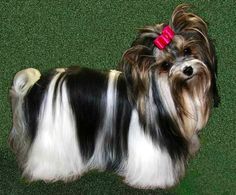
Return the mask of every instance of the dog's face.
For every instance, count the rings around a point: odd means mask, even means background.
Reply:
[[[132,47],[124,54],[121,66],[131,86],[137,106],[141,114],[145,112],[144,100],[150,95],[150,90],[152,90],[154,98],[157,94],[153,89],[154,84],[156,87],[162,103],[170,116],[178,125],[184,137],[190,138],[206,124],[212,104],[217,105],[219,100],[216,84],[216,76],[217,72],[215,52],[213,45],[207,34],[207,25],[199,16],[187,12],[188,5],[181,5],[175,9],[172,15],[170,25],[175,34],[171,42],[164,49],[160,49],[155,46],[153,42],[162,32],[166,24],[159,24],[154,26],[150,26],[140,29],[139,35],[132,45]]]

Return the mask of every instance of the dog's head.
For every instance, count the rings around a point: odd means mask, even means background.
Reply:
[[[191,137],[194,133],[202,128],[206,123],[208,119],[210,110],[213,104],[217,106],[219,102],[219,98],[216,83],[217,69],[215,51],[212,42],[208,37],[207,26],[205,22],[198,16],[187,11],[189,7],[188,5],[180,5],[174,11],[168,26],[173,30],[174,35],[170,42],[162,49],[158,48],[154,43],[157,38],[163,34],[163,30],[168,24],[159,24],[152,26],[148,26],[140,29],[137,39],[133,43],[131,47],[124,53],[120,68],[124,73],[133,98],[137,106],[140,116],[145,115],[146,109],[145,102],[150,95],[151,89],[154,99],[154,103],[158,104],[158,101],[155,101],[155,96],[159,96],[159,103],[163,104],[164,108],[180,127],[182,132],[185,137]]]

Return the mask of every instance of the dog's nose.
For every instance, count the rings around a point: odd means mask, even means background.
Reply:
[[[183,73],[188,76],[191,76],[193,73],[193,68],[190,66],[188,66],[184,68]]]

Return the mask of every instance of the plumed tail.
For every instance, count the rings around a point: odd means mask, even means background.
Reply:
[[[41,75],[39,71],[36,69],[32,68],[28,68],[20,71],[16,74],[13,81],[12,92],[17,96],[25,96],[28,91],[39,79]]]
[[[38,81],[41,75],[39,71],[35,69],[31,68],[30,68],[17,72],[14,78],[12,87],[10,91],[10,95],[12,107],[13,121],[13,126],[11,132],[10,131],[9,142],[11,147],[17,154],[23,158],[24,155],[27,150],[28,146],[29,146],[28,141],[27,133],[24,110],[23,106],[24,104],[24,98],[33,85]]]

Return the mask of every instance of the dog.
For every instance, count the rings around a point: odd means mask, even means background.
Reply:
[[[13,116],[13,127],[10,133],[9,140],[10,146],[16,154],[18,162],[24,176],[31,181],[40,180],[48,182],[74,180],[92,169],[105,170],[112,170],[122,177],[127,184],[136,188],[168,188],[177,184],[184,175],[187,162],[200,148],[198,133],[207,123],[212,107],[217,106],[220,101],[217,88],[217,65],[214,45],[208,35],[207,25],[202,18],[188,11],[190,6],[183,4],[176,7],[171,17],[169,24],[158,24],[141,28],[136,39],[128,50],[124,53],[117,69],[105,72],[79,67],[58,68],[43,74],[33,68],[22,70],[15,75],[10,93]]]

